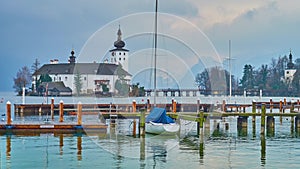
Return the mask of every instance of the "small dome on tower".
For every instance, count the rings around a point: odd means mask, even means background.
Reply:
[[[120,28],[120,24],[119,26],[119,30],[118,28],[117,34],[118,36],[117,41],[114,42],[114,46],[119,49],[124,47],[125,46],[125,42],[123,41],[122,40],[122,33]]]

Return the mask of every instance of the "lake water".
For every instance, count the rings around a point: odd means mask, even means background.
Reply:
[[[159,136],[148,135],[144,138],[132,137],[132,119],[117,120],[116,128],[108,128],[108,132],[96,133],[86,131],[86,134],[80,133],[70,133],[66,134],[56,133],[2,133],[0,136],[1,145],[0,150],[1,168],[14,168],[18,169],[37,168],[134,168],[298,168],[300,164],[300,134],[291,129],[291,125],[290,118],[275,119],[276,126],[275,132],[267,133],[265,137],[260,135],[260,118],[255,119],[257,123],[255,126],[256,130],[253,130],[251,118],[248,118],[248,128],[243,131],[237,130],[236,123],[236,117],[232,117],[221,120],[210,119],[210,125],[204,129],[204,135],[200,136],[196,136],[196,123],[187,121],[181,120],[181,129],[179,134],[174,136]],[[130,102],[134,99],[142,102],[143,98],[110,99],[100,98],[55,98],[56,102],[62,99],[66,102],[72,103],[83,102],[96,102],[98,103],[115,101]],[[10,93],[1,93],[5,101],[1,105],[0,112],[5,112],[5,102],[9,101],[13,103],[22,103],[22,98],[14,96]],[[38,97],[26,97],[26,103],[41,103],[44,98]],[[235,100],[229,100],[235,102],[241,102],[262,99],[269,100],[269,98],[242,98]],[[199,98],[203,101],[212,102],[222,101],[222,97],[213,97],[209,98]],[[186,102],[192,102],[198,98],[175,98],[182,103],[186,100]],[[229,123],[229,130],[225,130],[224,123]],[[171,99],[164,97],[161,101]],[[216,129],[219,122],[220,129]],[[273,98],[274,101],[281,98]]]

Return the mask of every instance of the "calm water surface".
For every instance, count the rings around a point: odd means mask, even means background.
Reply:
[[[241,131],[237,130],[236,123],[236,117],[231,117],[224,120],[210,120],[210,125],[204,129],[204,135],[200,137],[196,135],[196,123],[181,120],[181,129],[180,134],[173,136],[160,136],[146,135],[146,138],[132,137],[132,120],[129,119],[117,121],[117,127],[110,129],[107,132],[97,133],[92,132],[63,134],[59,133],[2,133],[0,136],[1,147],[0,148],[1,168],[31,169],[32,168],[141,168],[298,168],[300,164],[300,143],[299,134],[295,130],[291,130],[290,118],[285,118],[281,120],[277,117],[275,120],[276,125],[275,132],[268,132],[264,138],[260,134],[260,118],[256,119],[257,123],[254,131],[250,117],[248,120],[248,128]],[[11,96],[10,101],[20,103],[21,99],[18,97]],[[2,103],[0,111],[5,113],[5,105]],[[224,126],[225,122],[229,123],[229,130],[226,130]],[[30,101],[36,102],[42,98],[34,98]],[[219,124],[220,128],[215,127]],[[7,102],[8,95],[5,99]]]

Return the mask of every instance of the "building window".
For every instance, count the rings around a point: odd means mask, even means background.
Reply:
[[[85,82],[87,79],[85,76],[84,78]]]
[[[119,58],[119,61],[121,61],[121,58]]]
[[[289,74],[289,71],[287,71],[287,74]]]
[[[125,52],[122,54],[126,55]]]
[[[119,52],[119,55],[121,55],[121,52]]]
[[[59,77],[59,81],[61,81],[61,77]]]
[[[56,81],[56,77],[54,77],[54,81]]]
[[[65,81],[67,81],[67,79],[69,78],[65,77]]]
[[[125,57],[123,59],[125,62]]]

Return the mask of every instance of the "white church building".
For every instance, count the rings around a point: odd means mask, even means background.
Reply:
[[[131,74],[128,73],[128,56],[129,50],[125,49],[125,43],[122,39],[122,34],[120,26],[117,33],[118,37],[114,44],[114,49],[110,50],[110,57],[107,62],[103,63],[76,63],[76,59],[74,50],[71,51],[71,55],[68,63],[60,63],[56,60],[51,60],[49,64],[45,64],[40,68],[33,74],[33,86],[34,90],[38,89],[36,85],[36,80],[40,78],[41,75],[46,74],[50,76],[52,80],[52,88],[55,88],[55,83],[60,83],[60,85],[62,81],[66,88],[71,89],[73,94],[77,93],[76,92],[76,87],[74,83],[75,82],[74,78],[79,76],[82,85],[81,90],[81,94],[92,94],[102,92],[103,84],[107,87],[109,91],[107,92],[114,94],[119,93],[115,88],[116,81],[121,73],[124,77],[124,81],[129,85],[131,81]],[[63,90],[61,86],[60,90]]]

